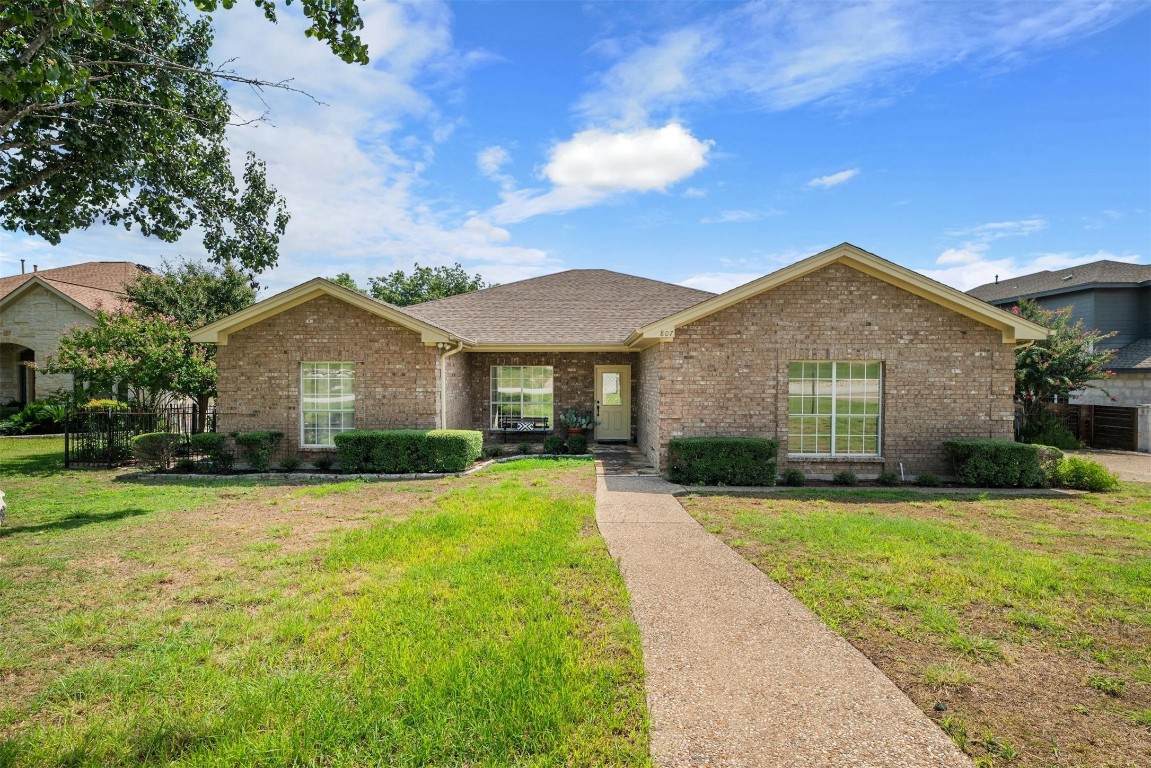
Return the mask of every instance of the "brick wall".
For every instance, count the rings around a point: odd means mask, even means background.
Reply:
[[[218,431],[225,432],[267,429],[284,431],[286,451],[297,451],[300,438],[300,363],[304,361],[355,361],[356,428],[435,428],[437,424],[437,349],[423,345],[419,334],[325,295],[299,305],[231,335],[228,344],[218,348]]]
[[[23,372],[18,360],[20,350],[17,345],[34,350],[36,361],[42,365],[48,356],[55,354],[60,337],[76,326],[87,326],[93,323],[91,316],[63,298],[37,285],[0,311],[0,365],[0,402],[5,402],[17,396],[19,389],[17,376]],[[69,374],[47,374],[37,370],[34,375],[34,396],[43,397],[58,389],[72,389],[73,377]]]
[[[636,428],[639,389],[637,385],[637,355],[626,353],[466,353],[471,406],[466,428],[487,430],[490,423],[490,370],[492,366],[507,365],[548,365],[554,368],[553,394],[554,398],[554,416],[571,407],[594,412],[595,365],[631,365],[632,377],[632,430]],[[449,406],[454,395],[450,395]]]
[[[790,463],[812,474],[829,474],[844,468],[870,475],[903,462],[906,473],[950,474],[941,452],[942,441],[957,437],[1012,438],[1014,350],[996,330],[843,265],[832,265],[682,328],[652,356],[652,367],[658,371],[658,459],[663,463],[669,438],[681,435],[747,435],[777,438],[781,445],[781,466],[787,467],[787,369],[791,360],[879,360],[884,362],[882,462],[794,460]],[[654,452],[645,433],[644,449]]]
[[[660,432],[659,425],[660,399],[659,360],[663,346],[658,344],[642,351],[638,356],[637,375],[639,390],[633,393],[633,403],[638,401],[637,410],[638,419],[637,432],[637,442],[640,449],[654,466],[659,466],[660,450]]]
[[[453,429],[470,429],[472,408],[472,390],[467,358],[469,353],[460,352],[446,358],[444,366],[447,384],[447,418],[446,427]]]
[[[1119,372],[1110,380],[1093,382],[1107,391],[1111,397],[1098,390],[1088,389],[1071,398],[1071,403],[1095,405],[1130,407],[1151,403],[1151,370],[1144,373],[1128,372]]]

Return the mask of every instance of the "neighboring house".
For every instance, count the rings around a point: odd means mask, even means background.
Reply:
[[[24,404],[59,389],[72,389],[73,383],[71,374],[47,375],[28,364],[42,362],[55,352],[60,338],[72,328],[92,323],[97,309],[114,310],[125,300],[124,287],[147,268],[127,262],[89,262],[66,267],[42,270],[0,278],[0,404],[15,401]]]
[[[1114,400],[1096,389],[1088,389],[1071,399],[1073,403],[1089,405],[1112,405],[1130,407],[1151,403],[1151,265],[1138,265],[1104,260],[1057,271],[1045,271],[983,285],[971,290],[969,294],[996,306],[1008,309],[1023,299],[1031,299],[1046,309],[1070,308],[1073,321],[1081,319],[1086,327],[1104,332],[1116,332],[1115,336],[1100,343],[1101,347],[1114,349],[1116,353],[1109,367],[1116,373],[1113,379],[1097,383],[1108,391]]]
[[[886,469],[949,474],[940,446],[947,438],[1012,438],[1014,344],[1046,337],[1045,329],[845,243],[721,295],[603,270],[572,270],[404,308],[395,307],[317,278],[198,330],[192,340],[217,345],[219,430],[282,429],[290,450],[322,450],[342,430],[354,428],[460,428],[484,430],[490,440],[500,439],[496,428],[508,421],[545,419],[554,427],[556,415],[569,407],[598,411],[597,441],[634,441],[657,467],[666,464],[667,441],[676,436],[721,435],[764,436],[780,440],[782,461],[816,475],[848,469],[867,475]]]

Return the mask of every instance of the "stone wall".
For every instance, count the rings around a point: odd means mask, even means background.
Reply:
[[[658,460],[664,464],[668,440],[676,436],[731,435],[764,436],[780,440],[782,468],[792,464],[815,476],[847,469],[871,476],[885,468],[897,471],[901,461],[908,476],[922,472],[949,475],[940,444],[949,438],[1012,438],[1014,355],[1012,345],[1002,343],[999,331],[838,263],[783,285],[682,328],[653,355],[659,379],[658,400],[659,419]],[[884,373],[881,460],[787,459],[788,362],[795,360],[882,360]]]
[[[554,377],[553,388],[554,406],[552,427],[555,427],[554,417],[569,407],[594,412],[595,365],[631,365],[632,379],[631,416],[633,435],[637,424],[637,410],[640,392],[637,383],[637,356],[632,353],[588,353],[534,352],[530,353],[466,353],[469,376],[469,387],[471,406],[466,428],[488,431],[490,423],[490,367],[506,365],[552,366]]]
[[[355,392],[355,423],[357,428],[435,428],[437,424],[437,349],[423,345],[419,334],[325,295],[280,313],[231,335],[228,344],[218,347],[218,431],[225,432],[265,429],[284,431],[286,452],[297,451],[300,440],[300,363],[306,361],[351,361],[356,363]]]
[[[20,351],[15,345],[30,348],[35,352],[35,361],[42,365],[48,356],[55,354],[60,337],[74,327],[92,325],[92,316],[72,303],[40,286],[34,286],[0,311],[0,345],[4,345],[0,354],[0,403],[18,397],[18,356]],[[73,381],[71,374],[49,375],[37,370],[34,381],[35,396],[42,397],[58,389],[72,389]]]

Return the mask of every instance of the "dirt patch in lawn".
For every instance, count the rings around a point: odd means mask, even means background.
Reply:
[[[763,498],[687,497],[684,507],[706,527],[798,597],[865,654],[980,764],[992,766],[1151,766],[1151,554],[1151,488],[1128,485],[1123,493],[1066,498],[928,497],[860,491],[841,493],[805,491]]]

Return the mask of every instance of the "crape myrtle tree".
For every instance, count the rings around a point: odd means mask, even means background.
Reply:
[[[1024,432],[1038,428],[1043,418],[1045,405],[1059,398],[1067,399],[1072,392],[1088,389],[1098,389],[1108,394],[1098,383],[1114,375],[1106,366],[1113,355],[1112,351],[1095,347],[1098,343],[1115,335],[1086,329],[1081,319],[1071,324],[1069,308],[1055,310],[1043,309],[1035,301],[1024,300],[1011,309],[1013,313],[1044,326],[1052,331],[1047,339],[1016,348],[1015,397],[1022,410]]]
[[[208,59],[213,37],[210,20],[179,0],[4,0],[0,5],[0,227],[36,235],[56,245],[67,232],[99,222],[127,227],[171,243],[192,226],[200,226],[211,260],[240,267],[252,276],[276,264],[278,244],[289,219],[285,202],[267,182],[263,162],[248,154],[241,186],[234,177],[225,140],[225,129],[234,122],[224,84],[244,84],[258,89],[291,86],[244,77]],[[356,34],[363,24],[355,0],[302,0],[299,5],[310,24],[305,34],[323,41],[346,62],[368,63],[367,49]],[[195,7],[206,13],[233,7],[235,0],[196,0]],[[276,21],[276,0],[252,0],[272,23]]]
[[[485,282],[480,274],[470,275],[459,262],[451,266],[424,267],[416,263],[411,274],[397,270],[383,277],[369,277],[369,287],[365,289],[359,286],[347,272],[341,273],[330,280],[340,285],[397,306],[408,306],[494,286]]]

